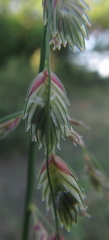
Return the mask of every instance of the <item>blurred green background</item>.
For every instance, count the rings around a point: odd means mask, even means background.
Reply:
[[[70,109],[72,117],[83,121],[92,128],[89,131],[80,127],[74,127],[74,129],[83,135],[88,149],[94,154],[101,164],[109,177],[109,110],[109,0],[90,0],[85,1],[90,5],[91,10],[88,14],[92,22],[92,26],[89,30],[90,34],[90,39],[86,44],[86,52],[81,54],[78,50],[74,54],[69,47],[53,52],[51,47],[51,63],[52,69],[63,82],[67,90],[71,105]],[[19,111],[23,109],[26,92],[30,83],[38,72],[40,57],[40,47],[43,28],[41,0],[0,0],[0,91],[0,118],[15,111]],[[26,185],[27,161],[29,142],[29,133],[25,133],[24,120],[15,131],[11,133],[4,139],[0,143],[0,240],[19,240],[21,236],[25,193]],[[89,219],[84,218],[78,221],[78,225],[72,227],[72,233],[67,235],[69,240],[97,240],[109,240],[109,193],[104,192],[104,197],[98,196],[90,185],[85,174],[84,167],[84,161],[82,153],[78,146],[72,147],[72,142],[62,141],[62,150],[57,153],[73,168],[79,179],[81,185],[85,188],[85,192],[87,196],[86,201],[86,205],[88,205],[88,212],[92,217]],[[46,213],[44,206],[40,199],[40,193],[37,189],[37,180],[36,182],[36,189],[34,199],[34,203],[38,205],[43,213],[50,218],[50,213]],[[36,174],[40,164],[44,157],[42,149],[37,152]]]

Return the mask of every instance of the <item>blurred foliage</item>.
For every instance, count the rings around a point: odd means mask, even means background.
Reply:
[[[0,30],[1,34],[0,41],[0,56],[1,54],[0,63],[1,65],[5,63],[8,57],[14,56],[17,55],[17,56],[22,54],[26,56],[27,57],[31,55],[35,50],[36,48],[40,47],[41,38],[42,30],[42,22],[39,20],[37,20],[37,25],[35,21],[29,20],[29,25],[28,22],[28,16],[25,20],[25,24],[23,24],[18,19],[13,16],[8,16],[0,15]]]
[[[30,7],[30,4],[27,5],[29,7],[26,7],[26,4],[20,9],[22,10],[17,13],[12,13],[10,12],[8,7],[9,3],[14,2],[14,1],[4,1],[1,0],[0,4],[2,10],[0,14],[0,30],[1,34],[0,41],[0,54],[1,58],[0,59],[0,63],[1,65],[5,63],[8,57],[15,55],[21,55],[23,54],[28,57],[29,56],[34,52],[36,48],[40,47],[41,38],[42,34],[42,21],[39,16],[40,16],[38,12],[33,12]],[[7,2],[8,2],[8,6],[7,3]]]
[[[109,1],[107,0],[94,0],[90,1],[88,0],[87,3],[89,4],[91,11],[90,10],[89,15],[92,21],[92,26],[93,28],[97,28],[104,29],[109,28],[109,18],[108,14],[109,6]]]

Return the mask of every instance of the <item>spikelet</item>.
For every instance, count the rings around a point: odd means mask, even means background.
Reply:
[[[62,44],[65,48],[67,44],[68,43],[71,47],[74,52],[75,50],[75,46],[76,46],[82,51],[86,50],[85,49],[85,39],[89,39],[88,35],[87,26],[91,27],[91,23],[88,17],[85,12],[85,10],[89,10],[89,8],[83,0],[52,0],[51,3],[51,10],[52,14],[51,19],[51,39],[50,44],[54,44],[53,49],[54,51],[57,47],[60,51],[61,45]],[[46,0],[42,2],[43,8],[43,14],[44,24],[46,24],[48,19],[47,18],[48,9],[47,0]]]
[[[57,208],[58,216],[61,227],[64,225],[67,230],[70,231],[71,229],[72,223],[77,223],[77,217],[81,217],[84,215],[89,216],[86,212],[86,208],[84,202],[85,195],[83,190],[80,186],[77,180],[78,180],[77,176],[75,174],[69,166],[60,158],[56,155],[52,154],[49,157],[49,163],[48,161],[49,166],[49,170],[52,187],[54,194],[56,206]],[[46,202],[46,209],[49,210],[49,208],[52,208],[52,199],[49,185],[47,175],[46,166],[46,162],[44,161],[39,171],[38,176],[38,188],[42,188],[42,200]]]
[[[47,114],[47,105],[48,83],[48,74],[47,70],[42,71],[44,72],[39,73],[35,79],[30,86],[27,93],[25,106],[24,109],[24,117],[25,121],[26,131],[30,130],[31,136],[31,140],[37,142],[39,149],[43,146],[45,154],[46,154],[46,133],[47,119],[48,121]],[[66,94],[66,91],[64,87],[60,81],[54,73],[51,73],[51,81],[50,102],[50,151],[55,152],[56,145],[60,150],[61,146],[61,138],[65,139],[66,137],[66,128],[70,130],[70,124],[68,118],[69,114],[69,110],[68,107],[70,104]]]

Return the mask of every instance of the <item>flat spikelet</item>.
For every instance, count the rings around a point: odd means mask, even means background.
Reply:
[[[85,195],[83,190],[80,186],[77,180],[77,176],[75,174],[67,164],[60,158],[56,155],[53,154],[49,156],[49,170],[52,187],[54,193],[55,201],[57,209],[59,221],[61,226],[65,225],[65,227],[69,232],[71,229],[72,223],[77,223],[77,219],[78,217],[82,217],[84,215],[88,216],[84,202]],[[52,199],[49,185],[47,175],[46,166],[46,162],[44,161],[39,171],[38,176],[38,188],[41,188],[42,192],[42,200],[46,202],[46,209],[49,210],[49,208],[52,208]]]
[[[26,97],[26,101],[24,109],[24,117],[25,121],[26,131],[30,130],[31,136],[31,140],[37,142],[39,149],[43,146],[45,154],[46,154],[46,137],[47,115],[47,105],[48,83],[48,73],[45,69],[43,72],[39,73],[35,79],[30,86],[27,93]],[[61,148],[61,138],[65,139],[66,137],[66,132],[65,128],[70,129],[70,125],[68,117],[69,115],[69,111],[68,107],[70,104],[66,94],[66,91],[64,87],[60,81],[54,73],[51,73],[51,84],[50,105],[50,139],[51,151],[54,152],[56,147]]]
[[[60,49],[61,48],[61,44],[65,47],[67,43],[71,46],[72,50],[76,51],[75,50],[75,46],[76,46],[82,51],[86,50],[85,49],[85,39],[88,39],[88,35],[87,26],[91,27],[91,23],[85,11],[90,9],[89,8],[84,1],[80,0],[52,0],[51,3],[51,10],[52,14],[51,19],[51,39],[50,43],[54,45],[53,50],[57,49],[56,48]],[[44,24],[48,23],[47,22],[47,15],[48,9],[47,0],[46,0],[44,1],[43,2],[43,12]]]

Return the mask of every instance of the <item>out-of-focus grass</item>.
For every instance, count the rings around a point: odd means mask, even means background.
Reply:
[[[0,149],[1,153],[0,162],[0,167],[1,171],[0,178],[0,197],[1,201],[0,208],[0,227],[1,239],[6,240],[19,240],[20,238],[22,227],[24,199],[26,184],[27,159],[29,136],[29,134],[24,132],[24,122],[22,122],[18,129],[12,133],[5,139],[0,142]],[[67,78],[67,82],[65,78],[64,81],[65,86],[69,91],[68,97],[69,96],[71,104],[70,111],[73,118],[79,119],[91,127],[89,131],[81,127],[74,126],[74,129],[78,132],[83,135],[84,139],[88,148],[101,163],[108,175],[109,138],[109,109],[108,104],[109,100],[109,83],[105,81],[101,82],[98,81],[94,84],[89,83],[89,85],[83,82],[81,85],[75,84]],[[73,233],[68,235],[68,239],[72,240],[72,235],[74,240],[89,240],[91,239],[108,240],[109,232],[108,224],[109,216],[106,200],[100,199],[96,196],[85,175],[84,168],[84,160],[80,148],[72,146],[72,143],[68,141],[62,141],[62,151],[57,152],[73,169],[79,178],[79,181],[84,188],[87,196],[86,203],[89,207],[88,212],[92,215],[92,219],[87,219],[79,220],[77,227],[73,226],[72,229]],[[19,57],[20,58],[11,58],[4,67],[1,68],[0,83],[0,116],[2,116],[23,109],[26,91],[30,82],[35,76],[27,60]],[[34,203],[38,204],[42,210],[45,203],[41,204],[39,190],[35,194]],[[36,171],[44,157],[41,150],[38,151]],[[66,76],[67,74],[67,68],[66,70]],[[36,185],[37,187],[37,180]]]

